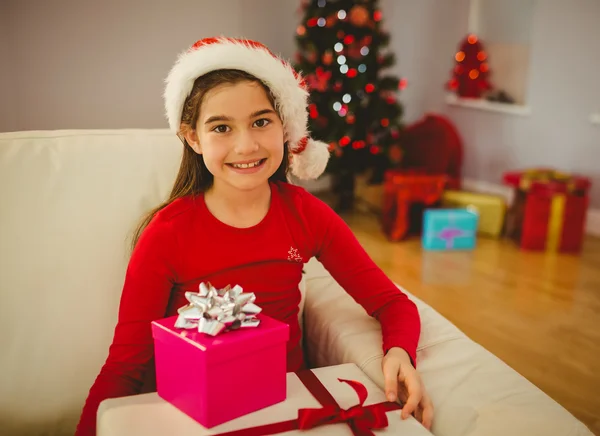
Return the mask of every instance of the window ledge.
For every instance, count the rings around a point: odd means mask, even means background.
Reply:
[[[527,116],[531,114],[531,108],[528,106],[488,101],[483,99],[460,98],[454,94],[447,94],[446,99],[446,103],[450,105],[474,109],[496,112],[505,113],[522,116]]]
[[[593,124],[600,125],[600,112],[598,113],[594,113],[590,114],[590,122]]]

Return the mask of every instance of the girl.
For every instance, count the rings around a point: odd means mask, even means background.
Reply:
[[[382,324],[383,371],[389,400],[394,401],[404,393],[403,419],[413,413],[429,429],[433,410],[415,366],[420,320],[416,307],[384,274],[368,256],[342,219],[325,204],[304,190],[287,182],[288,170],[301,179],[316,178],[324,171],[329,155],[327,145],[309,138],[306,130],[308,93],[303,81],[288,63],[279,59],[260,43],[226,38],[210,38],[199,41],[179,57],[166,79],[165,106],[170,127],[185,144],[181,165],[169,199],[143,219],[134,237],[133,250],[126,274],[114,336],[106,361],[90,390],[77,430],[78,436],[95,434],[95,418],[99,403],[106,398],[125,396],[154,390],[153,344],[150,321],[177,314],[177,309],[187,304],[185,291],[197,291],[200,282],[210,282],[217,287],[238,284],[247,292],[254,292],[264,314],[289,324],[288,371],[304,369],[298,314],[301,295],[298,287],[304,263],[315,256],[350,295]]]

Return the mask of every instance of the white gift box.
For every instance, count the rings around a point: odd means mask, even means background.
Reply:
[[[97,436],[162,436],[171,434],[181,436],[196,436],[213,435],[236,430],[244,429],[296,419],[300,409],[319,409],[323,407],[295,373],[287,373],[287,397],[285,401],[209,429],[205,428],[154,393],[104,400],[98,409]],[[364,407],[387,402],[384,393],[354,363],[328,367],[313,369],[314,374],[335,400],[341,409],[349,409],[359,404],[359,397],[353,387],[339,379],[351,380],[361,383],[367,390],[368,394]],[[399,409],[386,412],[388,424],[385,428],[372,430],[375,435],[432,436],[413,416],[403,420]],[[326,424],[307,430],[291,430],[277,434],[284,435],[313,435],[350,436],[354,433],[346,421],[333,424]],[[239,395],[245,396],[248,401],[252,401],[252,392],[245,392],[241,386]]]

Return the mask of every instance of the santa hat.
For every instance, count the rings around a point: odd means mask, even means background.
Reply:
[[[330,155],[327,144],[311,139],[307,130],[308,111],[307,105],[308,91],[305,83],[300,74],[295,71],[290,64],[274,55],[267,47],[256,41],[219,37],[199,40],[188,50],[180,54],[166,79],[166,87],[164,92],[165,108],[170,127],[175,133],[179,132],[183,107],[186,99],[189,95],[197,78],[212,71],[222,69],[235,69],[245,71],[263,82],[270,90],[274,98],[276,109],[281,117],[291,153],[291,166],[292,174],[301,179],[313,179],[319,177],[325,169]]]

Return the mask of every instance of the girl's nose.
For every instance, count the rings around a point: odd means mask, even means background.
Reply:
[[[236,143],[236,152],[241,155],[251,154],[257,151],[259,147],[258,141],[254,138],[252,134],[248,133],[242,133],[239,137]]]

